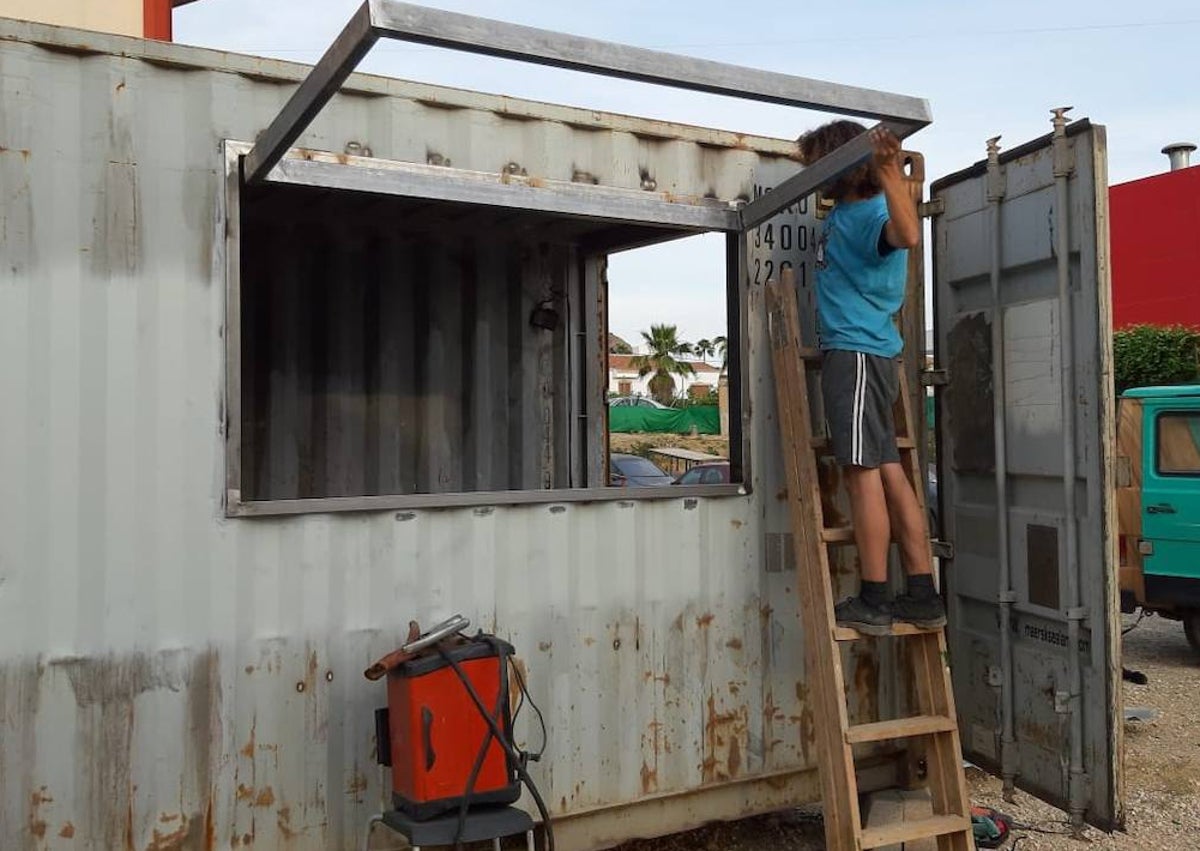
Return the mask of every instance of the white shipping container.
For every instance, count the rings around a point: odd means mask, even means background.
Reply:
[[[582,502],[551,496],[516,505],[507,493],[456,507],[257,511],[229,504],[227,342],[227,276],[237,238],[225,194],[228,143],[250,143],[277,113],[307,68],[276,61],[0,19],[0,571],[0,847],[27,849],[350,849],[360,846],[368,818],[388,804],[389,778],[374,760],[374,714],[384,690],[360,675],[371,661],[401,643],[411,617],[428,624],[457,611],[516,645],[550,729],[546,759],[533,768],[565,848],[588,849],[813,800],[819,796],[767,346],[753,270],[806,260],[812,245],[745,242],[750,280],[736,279],[742,305],[742,412],[749,485],[726,495]],[[792,143],[356,74],[298,142],[333,154],[369,148],[375,158],[495,173],[514,162],[530,176],[564,180],[584,172],[603,186],[638,190],[651,174],[659,192],[747,200],[796,171]],[[899,707],[903,675],[869,643],[846,652],[853,714],[869,721]],[[882,751],[864,762],[864,789],[892,783],[903,753]],[[351,493],[379,460],[343,434],[338,457],[363,459],[338,486]],[[446,378],[484,350],[461,348],[451,333],[438,340]],[[331,471],[319,487],[284,463],[280,488],[337,495]],[[281,237],[302,257],[305,228],[323,226],[316,203]],[[517,406],[549,404],[536,381],[511,387]],[[300,259],[271,273],[300,287],[315,273]],[[803,231],[814,221],[802,204],[775,221]],[[306,393],[293,387],[268,398],[300,405]],[[425,408],[412,427],[423,434],[438,427]],[[345,257],[373,256],[348,233]],[[523,716],[519,736],[536,746],[537,728]],[[843,561],[838,580],[853,585],[851,565]]]

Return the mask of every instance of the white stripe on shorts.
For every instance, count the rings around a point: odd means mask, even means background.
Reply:
[[[862,466],[862,461],[864,437],[863,433],[865,401],[866,370],[865,355],[859,351],[856,355],[856,379],[852,427],[852,456],[851,460],[854,465]]]

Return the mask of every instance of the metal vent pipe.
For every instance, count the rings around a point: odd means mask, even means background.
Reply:
[[[1190,167],[1190,154],[1197,149],[1197,145],[1187,142],[1178,142],[1167,145],[1160,151],[1170,159],[1170,170],[1174,171]]]

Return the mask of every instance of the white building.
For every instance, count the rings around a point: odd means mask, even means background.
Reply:
[[[609,353],[608,358],[609,393],[621,396],[650,396],[649,384],[652,375],[639,376],[637,367],[633,365],[636,355],[623,355]],[[690,365],[694,371],[693,375],[673,375],[676,385],[676,395],[706,396],[716,392],[721,369],[704,361],[683,361]]]

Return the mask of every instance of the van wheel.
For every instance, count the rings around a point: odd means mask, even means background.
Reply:
[[[1200,613],[1193,613],[1186,616],[1183,620],[1184,631],[1188,642],[1194,651],[1200,654]]]

